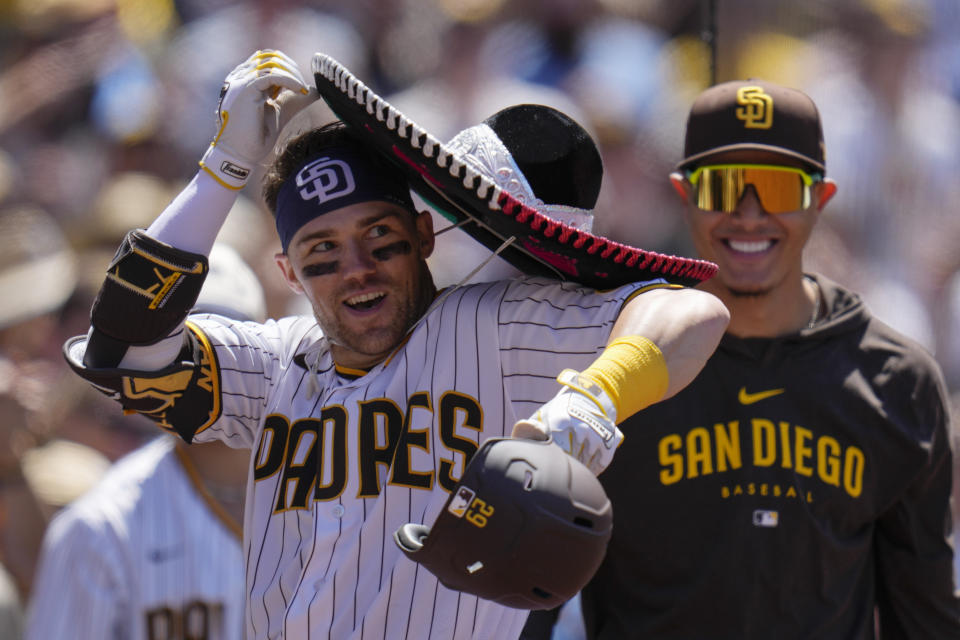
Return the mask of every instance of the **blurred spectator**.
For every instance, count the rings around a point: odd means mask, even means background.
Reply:
[[[21,595],[28,593],[39,548],[39,539],[46,523],[43,506],[24,476],[23,456],[43,442],[50,428],[52,410],[60,376],[65,373],[56,343],[56,311],[69,297],[75,285],[74,255],[55,220],[43,210],[29,207],[11,207],[0,211],[0,328],[0,560],[11,574]]]
[[[173,36],[158,59],[158,70],[167,90],[160,134],[169,139],[186,160],[184,170],[189,167],[191,176],[196,167],[196,161],[209,141],[209,133],[216,109],[216,92],[212,96],[208,87],[219,85],[238,59],[242,59],[253,50],[275,48],[282,42],[284,51],[308,74],[313,53],[321,49],[349,68],[366,71],[366,52],[363,39],[354,26],[336,14],[311,8],[307,3],[288,2],[248,2],[230,4],[183,25]]]

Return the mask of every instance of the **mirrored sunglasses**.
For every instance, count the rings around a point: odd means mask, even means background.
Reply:
[[[822,180],[822,175],[808,173],[802,169],[772,165],[746,164],[703,165],[687,173],[687,179],[695,187],[697,208],[710,211],[733,212],[741,200],[748,185],[752,185],[761,204],[767,213],[781,213],[805,209],[811,205],[813,184]]]

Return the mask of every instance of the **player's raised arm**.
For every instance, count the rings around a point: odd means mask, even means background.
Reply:
[[[207,271],[207,255],[237,196],[256,167],[269,155],[281,130],[293,115],[315,99],[294,61],[280,51],[257,51],[228,74],[220,91],[214,138],[200,161],[201,171],[145,231],[133,230],[125,238],[111,264],[92,311],[90,336],[82,359],[85,366],[93,368],[116,367],[156,371],[174,360],[182,346],[182,325],[199,292]]]
[[[207,257],[240,189],[245,185],[255,167],[269,156],[285,123],[317,96],[308,87],[295,63],[281,52],[267,50],[254,53],[228,75],[221,89],[212,143],[203,156],[196,176],[146,230],[134,229],[127,234],[110,264],[92,310],[89,334],[69,339],[64,347],[65,358],[76,373],[119,401],[125,410],[143,413],[164,428],[179,434],[188,441],[219,417],[220,392],[208,383],[213,358],[209,343],[185,327],[186,317],[195,304],[209,269]]]
[[[611,462],[616,448],[624,437],[617,424],[645,407],[675,394],[695,378],[717,346],[729,321],[729,312],[720,300],[711,294],[692,288],[659,288],[634,296],[623,308],[614,326],[606,349],[589,367],[580,372],[566,368],[557,378],[562,387],[558,394],[527,419],[518,422],[513,429],[513,436],[540,439],[552,437],[558,445],[598,474]]]

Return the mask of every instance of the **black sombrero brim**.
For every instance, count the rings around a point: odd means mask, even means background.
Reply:
[[[633,282],[662,278],[670,283],[691,286],[708,279],[716,273],[717,265],[707,261],[657,253],[625,245],[554,220],[523,204],[472,168],[446,146],[375,93],[338,62],[325,54],[318,53],[313,57],[312,70],[318,92],[339,119],[346,123],[406,174],[413,189],[426,201],[453,222],[467,222],[462,229],[493,252],[501,249],[500,256],[524,273],[574,281],[598,289],[610,288]],[[512,238],[512,242],[502,249],[503,243]]]

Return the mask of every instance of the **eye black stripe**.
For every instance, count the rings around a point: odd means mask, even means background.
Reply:
[[[338,270],[339,263],[335,261],[324,262],[305,265],[302,269],[302,275],[306,277],[312,277],[331,274]]]
[[[407,255],[412,252],[412,247],[411,243],[405,240],[401,240],[376,249],[371,252],[374,258],[381,262],[386,261],[397,255]]]

